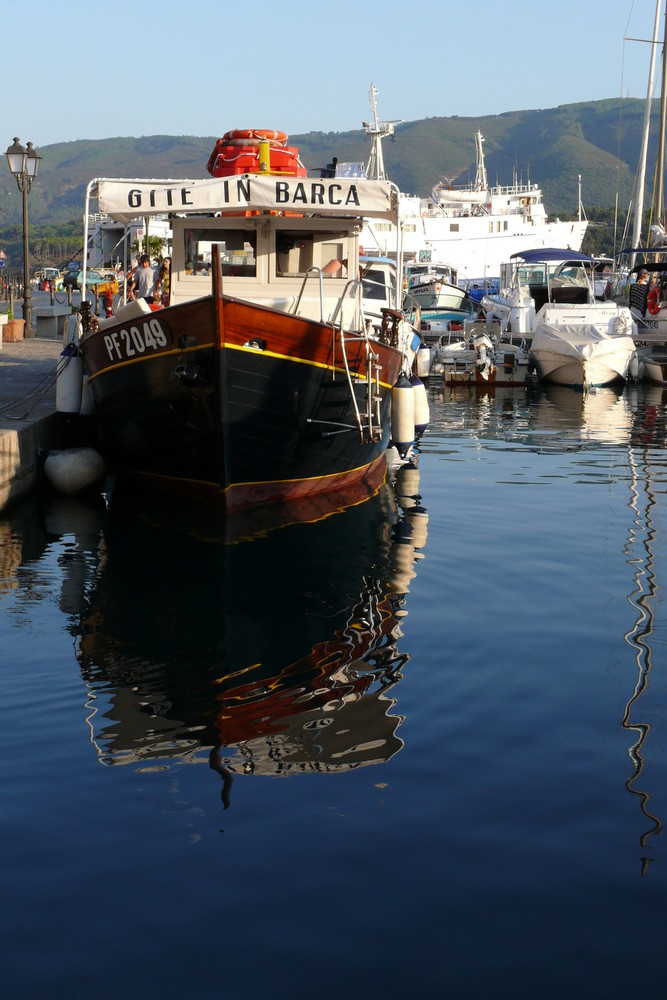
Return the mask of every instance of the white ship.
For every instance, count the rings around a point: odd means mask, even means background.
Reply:
[[[476,133],[476,174],[474,183],[464,188],[438,184],[427,199],[401,194],[404,258],[447,261],[458,271],[460,280],[469,280],[500,277],[501,263],[507,262],[514,253],[546,247],[554,247],[580,251],[588,222],[581,218],[581,198],[576,221],[548,221],[541,190],[536,184],[520,182],[516,177],[510,186],[489,187],[484,158],[482,133]],[[372,121],[363,124],[372,141],[372,149],[366,169],[366,175],[386,179],[381,140],[393,134],[395,123],[378,121],[375,89],[372,84],[370,93]],[[396,239],[388,224],[368,221],[363,231],[361,242],[365,253],[386,255]]]

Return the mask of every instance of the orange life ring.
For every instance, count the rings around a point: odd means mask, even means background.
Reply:
[[[648,310],[652,315],[656,315],[659,311],[660,307],[660,291],[657,285],[650,290],[648,297],[647,306]]]
[[[251,129],[245,130],[233,129],[225,133],[223,137],[223,142],[232,143],[236,140],[244,140],[253,139],[256,141],[260,139],[264,139],[270,142],[282,143],[286,143],[288,136],[283,132],[277,130],[261,129]]]

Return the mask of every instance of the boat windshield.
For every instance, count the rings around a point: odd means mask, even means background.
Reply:
[[[223,276],[255,277],[256,271],[256,261],[255,257],[256,237],[254,232],[246,229],[232,230],[209,229],[204,227],[186,229],[184,233],[185,247],[185,274],[205,275],[210,273],[212,248],[215,243],[220,245],[221,268]]]

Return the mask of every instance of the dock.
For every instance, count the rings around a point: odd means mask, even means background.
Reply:
[[[3,342],[0,348],[0,512],[33,489],[41,479],[44,455],[51,449],[69,447],[73,431],[74,418],[56,411],[56,372],[63,348],[62,340],[36,338],[29,338],[14,342]]]

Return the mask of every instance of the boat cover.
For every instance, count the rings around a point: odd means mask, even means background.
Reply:
[[[532,335],[531,352],[537,357],[542,350],[589,361],[593,357],[620,351],[632,353],[635,347],[633,338],[627,335],[612,334],[592,324],[554,326],[550,324],[540,324]]]

